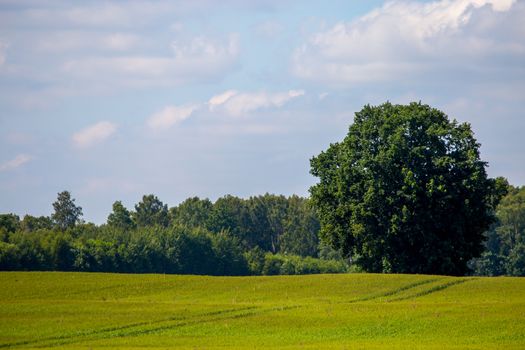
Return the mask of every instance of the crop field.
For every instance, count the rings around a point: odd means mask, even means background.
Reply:
[[[18,349],[37,348],[105,349],[114,348],[246,349],[280,348],[287,349],[408,349],[413,348],[436,349],[525,349],[525,278],[460,278],[418,275],[386,275],[364,274],[257,277],[224,277],[38,272],[0,273],[0,348]]]

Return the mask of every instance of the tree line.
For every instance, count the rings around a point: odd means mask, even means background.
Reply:
[[[319,221],[310,200],[296,196],[287,197],[266,194],[245,199],[232,196],[221,197],[214,203],[207,199],[189,198],[177,206],[169,208],[154,195],[145,195],[133,210],[128,210],[120,201],[116,201],[106,223],[99,225],[82,222],[82,208],[76,205],[69,192],[65,191],[58,194],[53,215],[36,217],[27,214],[21,219],[15,214],[0,214],[0,270],[50,270],[149,273],[166,273],[228,275],[259,275],[328,273],[360,271],[355,265],[351,267],[338,251],[319,241]],[[503,275],[525,276],[525,186],[519,187],[508,185],[505,195],[497,207],[496,221],[485,234],[484,251],[479,258],[472,259],[469,263],[471,274],[493,276]]]
[[[51,217],[26,216],[21,220],[14,214],[0,215],[0,269],[64,269],[90,271],[153,272],[224,274],[267,274],[359,271],[390,273],[510,275],[525,275],[525,188],[509,186],[507,179],[487,177],[487,163],[480,158],[480,147],[469,124],[451,120],[441,111],[419,102],[396,106],[388,102],[378,106],[367,105],[357,113],[346,137],[311,159],[311,173],[320,181],[310,188],[310,199],[266,194],[245,199],[226,195],[213,202],[207,199],[191,198],[170,209],[154,195],[146,195],[130,210],[117,200],[105,224],[98,226],[82,222],[82,210],[67,191],[58,194]]]
[[[176,207],[169,208],[153,195],[145,195],[131,212],[120,201],[116,201],[106,223],[99,226],[82,221],[82,208],[76,205],[68,191],[59,193],[52,216],[35,217],[27,214],[21,219],[15,214],[0,214],[0,270],[53,270],[145,273],[150,272],[167,273],[225,275],[261,275],[347,272],[351,267],[338,251],[319,241],[319,222],[309,200],[295,196],[287,197],[268,194],[247,199],[230,196],[221,197],[214,203],[207,199],[189,198]],[[525,186],[517,187],[509,185],[507,192],[496,209],[496,221],[485,234],[484,251],[479,258],[472,259],[469,264],[472,274],[491,276],[505,275],[525,277]],[[352,266],[353,272],[360,269]]]
[[[229,195],[220,198],[213,203],[209,199],[189,198],[177,206],[170,208],[154,195],[144,195],[141,201],[134,206],[134,210],[129,210],[119,201],[115,202],[105,224],[97,225],[82,221],[82,208],[76,204],[69,191],[62,191],[53,204],[53,215],[37,217],[26,215],[21,219],[15,214],[0,214],[0,270],[51,270],[150,273],[169,273],[223,275],[261,275],[347,272],[348,266],[338,253],[328,247],[320,246],[318,238],[319,222],[309,200],[296,196],[287,197],[267,194],[243,199]]]

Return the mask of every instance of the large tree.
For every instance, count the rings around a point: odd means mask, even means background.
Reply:
[[[135,213],[133,213],[134,218],[135,222],[138,227],[142,227],[153,226],[157,225],[163,227],[167,227],[169,223],[168,207],[154,195],[150,194],[151,195],[144,195],[141,202],[135,205]]]
[[[75,199],[72,198],[70,192],[66,191],[62,192],[58,193],[57,200],[53,204],[54,212],[51,217],[53,221],[59,229],[64,230],[74,227],[81,219],[82,215],[82,207],[75,205]]]
[[[357,114],[343,142],[333,144],[326,150],[311,160],[312,172],[320,181],[310,189],[313,201],[317,208],[321,223],[321,237],[335,248],[339,249],[357,265],[370,272],[429,273],[462,275],[468,272],[467,263],[472,257],[479,256],[483,249],[483,233],[494,220],[494,207],[498,201],[495,180],[487,178],[485,168],[487,164],[480,159],[479,146],[468,123],[451,122],[443,112],[420,103],[397,105],[386,103],[379,106],[366,106]]]
[[[174,224],[179,224],[191,227],[203,227],[207,228],[209,225],[209,220],[213,205],[209,199],[201,199],[197,197],[193,197],[187,199],[176,207],[172,207],[169,211],[171,222]]]
[[[107,224],[112,227],[115,227],[124,230],[128,230],[133,229],[135,225],[132,219],[130,211],[123,205],[121,201],[115,201],[112,206],[113,211],[109,215],[107,220]]]

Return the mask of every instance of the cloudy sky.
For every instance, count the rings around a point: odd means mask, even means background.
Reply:
[[[215,199],[227,193],[243,197],[266,193],[306,195],[315,180],[309,173],[309,158],[344,137],[355,113],[368,103],[421,101],[446,112],[451,118],[470,122],[482,147],[482,158],[489,162],[489,176],[506,176],[512,184],[525,186],[525,0],[384,1],[276,1],[206,0],[180,1],[38,1],[0,0],[0,213],[49,215],[58,191],[69,190],[83,208],[85,220],[103,223],[116,199],[130,208],[145,194],[153,193],[172,207],[191,195]]]

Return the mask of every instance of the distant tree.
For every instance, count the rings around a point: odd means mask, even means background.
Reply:
[[[71,196],[70,192],[65,191],[58,193],[57,201],[53,203],[54,212],[51,217],[56,226],[60,229],[63,230],[74,227],[78,223],[80,222],[82,215],[82,208],[75,205],[75,200]]]
[[[500,204],[497,209],[497,216],[499,220],[499,226],[495,229],[501,241],[500,254],[506,258],[506,274],[516,276],[525,276],[525,186],[520,187],[511,187],[508,194],[502,199]]]
[[[225,232],[220,232],[220,233],[213,235],[211,239],[216,262],[214,268],[214,275],[247,275],[249,272],[248,264],[241,248],[236,239],[231,237]]]
[[[254,244],[248,231],[249,217],[245,202],[236,196],[227,195],[220,198],[215,202],[210,216],[208,225],[210,230],[217,233],[223,231],[228,231],[230,235],[237,238],[244,246],[250,248],[254,246]]]
[[[507,270],[507,257],[491,251],[486,251],[478,258],[474,259],[470,262],[474,275],[493,276],[498,276],[506,274]]]
[[[273,195],[268,193],[262,196],[255,197],[256,201],[259,201],[265,209],[268,223],[267,230],[262,233],[262,237],[265,242],[269,243],[270,250],[273,254],[281,251],[281,239],[285,231],[285,227],[287,223],[289,204],[289,199],[282,195]]]
[[[250,250],[256,247],[274,253],[281,252],[303,255],[317,256],[319,222],[312,206],[306,204],[306,200],[297,196],[287,197],[280,195],[268,194],[243,199],[229,195],[219,198],[214,204],[208,220],[208,228],[214,232],[228,231],[231,236],[238,238],[246,250]]]
[[[279,214],[277,210],[272,211],[269,197],[255,196],[246,201],[246,205],[249,216],[249,219],[247,228],[246,241],[249,242],[248,249],[257,246],[266,251],[270,251],[274,253],[278,251],[278,237],[282,232],[282,226],[278,216]]]
[[[319,243],[318,234],[320,227],[319,221],[315,213],[313,206],[306,199],[295,196],[291,196],[288,200],[288,206],[286,216],[284,223],[284,232],[279,238],[280,253],[289,254],[304,256],[317,256]]]
[[[0,229],[3,228],[7,233],[11,233],[16,231],[19,229],[20,225],[20,220],[18,215],[10,213],[11,214],[0,214]]]
[[[510,252],[508,258],[507,263],[507,267],[506,265],[508,275],[517,276],[525,276],[525,243],[519,243],[513,247]]]
[[[114,201],[112,208],[112,213],[109,214],[107,221],[108,226],[118,228],[124,230],[128,230],[133,229],[135,225],[132,219],[131,214],[128,210],[122,203],[121,201]]]
[[[135,205],[135,213],[133,214],[135,222],[138,227],[142,227],[153,226],[157,225],[162,227],[166,227],[169,225],[169,221],[168,210],[167,205],[163,204],[157,197],[152,194],[148,195],[144,195],[141,202]]]
[[[52,255],[50,242],[52,239],[58,232],[51,230],[42,230],[29,234],[25,232],[18,231],[10,235],[9,243],[16,245],[18,253],[18,264],[21,268],[33,270],[46,270],[53,269]]]
[[[212,202],[208,199],[201,199],[197,197],[193,197],[187,199],[177,206],[170,208],[170,219],[173,224],[179,224],[191,227],[199,227],[208,228],[210,217],[213,207]]]
[[[73,249],[71,246],[72,242],[72,238],[66,233],[57,233],[47,237],[47,247],[53,269],[61,271],[67,271],[72,269],[74,261],[74,254]]]
[[[265,262],[265,253],[260,247],[256,247],[246,252],[245,251],[244,255],[246,259],[250,273],[254,275],[262,275]]]
[[[502,254],[508,255],[514,247],[520,244],[525,244],[525,186],[520,187],[511,187],[508,194],[501,200],[496,213],[499,220],[499,224],[496,230],[502,242]]]
[[[357,114],[343,142],[333,144],[325,151],[311,160],[312,174],[321,181],[311,188],[312,199],[317,208],[321,223],[321,234],[324,240],[351,258],[353,263],[370,272],[421,273],[463,275],[468,271],[467,262],[473,257],[479,256],[483,250],[483,234],[494,221],[494,209],[499,200],[495,180],[486,177],[486,163],[480,160],[479,145],[475,139],[469,124],[452,121],[442,112],[420,103],[397,105],[386,103],[376,107],[366,106]]]
[[[35,217],[30,215],[25,215],[23,219],[20,223],[20,227],[22,231],[31,232],[42,229],[53,229],[53,221],[50,217],[46,216]]]
[[[18,247],[14,244],[4,242],[0,240],[0,270],[12,270],[16,269],[20,267],[20,255]]]
[[[508,192],[506,196],[502,198],[496,210],[497,222],[486,232],[485,251],[480,258],[472,260],[470,263],[476,275],[484,275],[495,276],[504,274],[522,276],[525,272],[525,248],[525,186],[521,187],[508,186]]]

